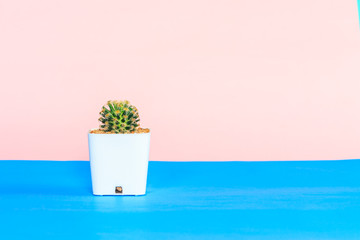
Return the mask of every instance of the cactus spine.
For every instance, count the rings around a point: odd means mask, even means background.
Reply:
[[[99,119],[100,123],[100,129],[106,132],[119,133],[134,133],[139,126],[139,121],[140,121],[138,112],[136,107],[130,104],[128,100],[122,101],[113,101],[109,100],[107,104],[103,106],[100,113],[101,117]]]

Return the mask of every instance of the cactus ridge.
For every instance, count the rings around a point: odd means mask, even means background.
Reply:
[[[134,133],[139,126],[139,120],[140,122],[138,111],[136,107],[130,104],[128,100],[122,101],[117,101],[109,100],[106,105],[103,106],[100,112],[100,116],[99,121],[101,122],[100,126],[100,130],[107,132],[118,133]]]

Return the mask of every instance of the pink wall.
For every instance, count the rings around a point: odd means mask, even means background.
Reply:
[[[87,130],[98,126],[98,111],[108,99],[128,99],[139,108],[143,126],[152,128],[151,160],[292,160],[360,158],[360,35],[356,1],[305,0],[301,1],[275,0],[271,1],[235,0],[215,1],[203,0],[167,1],[117,1],[71,0],[52,1],[38,0],[0,0],[0,105],[1,109],[0,140],[0,159],[88,160]]]

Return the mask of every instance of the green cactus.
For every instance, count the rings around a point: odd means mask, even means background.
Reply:
[[[128,100],[122,101],[113,101],[109,100],[107,104],[103,106],[101,111],[99,121],[101,122],[100,126],[100,130],[107,132],[116,133],[134,133],[139,126],[139,121],[140,121],[138,112],[136,107],[130,104]]]

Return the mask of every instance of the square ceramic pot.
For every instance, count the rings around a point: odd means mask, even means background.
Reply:
[[[118,134],[100,134],[88,133],[90,162],[93,194],[96,195],[144,195],[146,192],[146,187],[149,155],[150,143],[150,133]]]

